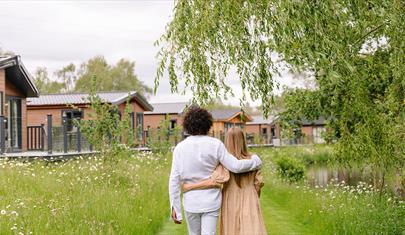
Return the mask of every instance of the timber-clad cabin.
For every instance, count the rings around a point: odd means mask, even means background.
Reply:
[[[210,131],[210,134],[215,137],[220,138],[222,141],[224,138],[224,136],[228,130],[229,129],[234,126],[237,126],[243,129],[245,129],[245,125],[247,121],[248,122],[252,121],[252,119],[250,115],[246,114],[243,110],[239,109],[228,109],[224,110],[220,109],[217,109],[213,110],[208,110],[211,112],[213,119],[213,125]]]
[[[17,56],[8,56],[0,57],[0,152],[18,152],[27,150],[27,97],[38,97],[39,94],[37,89],[34,84],[32,79],[22,62],[20,56],[16,55]]]
[[[153,111],[145,112],[145,131],[151,129],[155,129],[159,128],[159,124],[168,117],[170,122],[170,128],[173,128],[177,126],[181,126],[183,122],[183,115],[189,103],[185,102],[174,102],[172,103],[152,103]],[[209,110],[212,115],[213,119],[213,125],[209,132],[211,136],[219,137],[224,135],[229,128],[233,126],[238,126],[244,128],[246,122],[252,121],[252,118],[241,110],[239,109],[229,109],[223,110],[219,109]]]
[[[224,110],[220,109],[217,109],[213,110],[208,110],[211,112],[213,119],[213,125],[211,129],[211,131],[218,132],[222,132],[226,133],[231,127],[236,126],[240,127],[240,128],[244,129],[245,127],[246,122],[248,122],[252,120],[251,116],[239,109],[226,109]]]
[[[47,119],[50,114],[52,117],[52,124],[53,128],[63,126],[63,122],[66,121],[65,131],[69,133],[75,133],[76,129],[73,124],[73,119],[78,119],[89,120],[91,117],[90,113],[92,112],[88,98],[90,94],[84,93],[66,93],[64,94],[54,94],[42,95],[36,98],[29,98],[27,101],[28,126],[33,127],[41,127],[46,130],[47,126]],[[117,107],[120,115],[124,114],[128,99],[131,106],[131,123],[138,141],[144,141],[143,129],[144,123],[144,111],[153,111],[153,108],[142,95],[134,91],[124,91],[120,92],[98,92],[97,94],[103,102],[105,102]]]

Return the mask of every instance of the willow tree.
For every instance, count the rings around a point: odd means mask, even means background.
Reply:
[[[226,78],[232,70],[239,76],[231,79],[239,79],[243,92],[241,103],[245,102],[247,92],[254,99],[261,99],[264,116],[268,114],[275,85],[273,76],[280,73],[280,67],[288,67],[295,72],[304,72],[312,74],[316,80],[322,110],[334,119],[338,129],[342,152],[351,159],[369,160],[373,164],[385,167],[404,163],[404,142],[405,40],[405,2],[401,0],[371,0],[367,1],[337,0],[316,1],[310,0],[247,0],[243,1],[225,0],[177,0],[175,4],[173,19],[167,26],[166,31],[156,43],[160,48],[158,55],[159,65],[155,82],[156,87],[164,73],[168,72],[172,92],[178,92],[182,84],[193,92],[195,101],[204,103],[217,96],[227,96],[232,93]],[[374,91],[366,82],[375,79],[384,81],[382,96],[373,96]]]

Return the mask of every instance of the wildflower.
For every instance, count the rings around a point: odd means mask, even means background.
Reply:
[[[15,211],[13,211],[9,214],[14,215],[17,217],[18,215],[19,214]]]
[[[5,215],[7,212],[5,210],[1,210],[0,213],[1,215]]]

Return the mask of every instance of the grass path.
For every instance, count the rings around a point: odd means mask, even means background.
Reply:
[[[297,218],[291,215],[290,210],[295,208],[287,208],[283,203],[285,199],[282,195],[278,195],[275,192],[271,193],[270,189],[264,188],[262,195],[261,202],[262,209],[265,222],[269,235],[284,235],[307,234],[311,234],[303,223]],[[161,231],[158,235],[187,235],[187,229],[185,223],[181,225],[175,225],[169,218],[164,225]]]

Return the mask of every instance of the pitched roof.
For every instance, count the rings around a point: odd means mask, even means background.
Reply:
[[[0,69],[6,69],[6,79],[14,85],[20,90],[28,97],[38,97],[39,93],[30,75],[25,67],[21,61],[20,56],[17,55],[13,56],[0,56]]]
[[[239,109],[228,109],[226,110],[217,109],[213,110],[210,110],[211,113],[214,120],[228,120],[242,113],[243,112]],[[251,119],[251,117],[249,115],[245,114],[247,118],[247,121],[250,121]]]
[[[77,104],[88,104],[89,102],[88,98],[89,94],[87,93],[67,93],[63,94],[54,94],[42,95],[37,98],[27,98],[27,106],[43,106],[54,105]],[[98,92],[97,95],[105,102],[110,103],[113,105],[118,105],[126,102],[128,97],[133,98],[140,103],[143,108],[148,111],[154,110],[153,108],[146,100],[143,96],[134,91],[127,92]]]
[[[303,126],[308,125],[324,125],[326,124],[326,120],[325,117],[319,117],[318,119],[314,120],[310,120],[304,119],[302,120],[302,124]]]
[[[256,116],[252,116],[252,121],[248,122],[246,122],[246,125],[264,124],[270,124],[274,122],[276,120],[277,116],[273,115],[269,115],[269,117],[268,118],[264,118],[262,115],[258,115]]]
[[[153,107],[153,111],[146,112],[144,113],[145,115],[162,114],[181,114],[187,106],[188,102],[176,102],[172,103],[155,103],[151,104]]]

